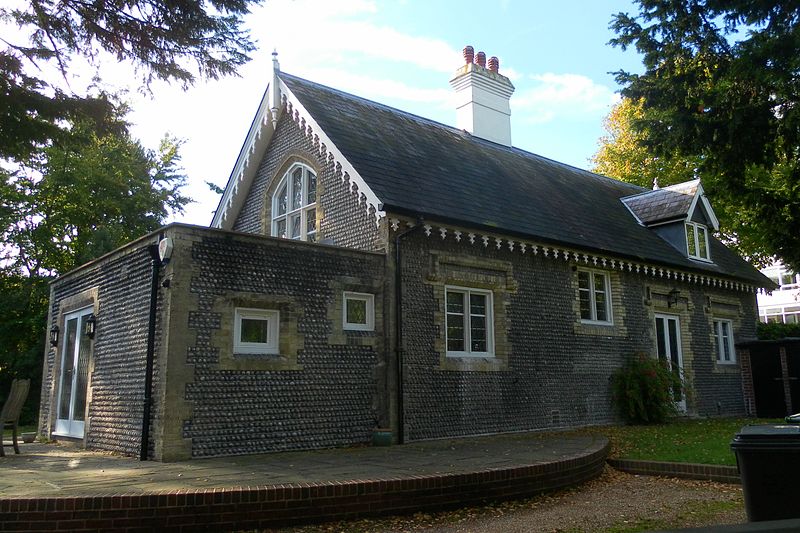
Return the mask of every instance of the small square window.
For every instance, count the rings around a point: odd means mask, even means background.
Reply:
[[[344,292],[343,297],[343,329],[347,330],[366,331],[374,331],[374,295],[366,293]]]
[[[275,310],[244,308],[236,308],[235,312],[234,335],[234,353],[241,354],[279,354],[279,311]]]

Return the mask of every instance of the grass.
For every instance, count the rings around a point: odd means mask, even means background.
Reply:
[[[736,466],[735,456],[730,448],[731,441],[741,428],[746,425],[760,423],[775,423],[779,421],[737,418],[716,418],[699,420],[678,419],[663,425],[637,426],[613,426],[592,428],[590,431],[608,436],[612,443],[611,457],[616,458]]]
[[[605,533],[631,533],[647,531],[674,529],[682,529],[690,525],[713,523],[720,515],[737,509],[742,506],[742,501],[696,501],[688,502],[677,516],[669,518],[660,518],[656,519],[646,518],[636,520],[626,523],[620,523],[605,529]]]
[[[36,432],[38,428],[36,425],[28,425],[24,426],[20,425],[18,429],[18,436],[21,436],[22,433],[32,432]],[[12,437],[12,433],[11,429],[6,427],[3,432],[3,439],[8,439],[9,441]]]

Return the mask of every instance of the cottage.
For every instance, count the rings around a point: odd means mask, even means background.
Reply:
[[[686,393],[675,399],[689,415],[743,414],[743,376],[733,343],[755,336],[756,292],[771,282],[713,237],[718,221],[699,181],[650,191],[559,163],[511,146],[509,99],[515,89],[496,61],[468,48],[451,84],[459,97],[456,129],[284,73],[274,57],[274,71],[210,228],[173,224],[65,275],[51,284],[50,344],[45,357],[40,434],[77,441],[86,447],[162,460],[350,445],[369,441],[375,427],[390,427],[396,442],[615,422],[609,380],[626,359],[643,352],[666,360],[686,377]]]

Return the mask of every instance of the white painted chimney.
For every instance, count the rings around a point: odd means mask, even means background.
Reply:
[[[456,103],[457,109],[456,126],[467,131],[476,136],[511,147],[510,107],[509,100],[515,89],[510,80],[499,73],[499,60],[495,57],[489,58],[489,68],[486,68],[486,57],[483,51],[475,54],[472,46],[466,46],[463,51],[465,63],[456,73],[450,84],[456,92]]]

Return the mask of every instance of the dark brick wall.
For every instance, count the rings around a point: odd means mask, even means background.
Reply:
[[[608,332],[576,329],[577,317],[573,303],[577,299],[572,261],[519,252],[480,243],[457,242],[451,237],[441,240],[434,230],[430,238],[419,232],[403,242],[403,328],[405,343],[405,421],[408,440],[498,432],[608,423],[618,421],[611,399],[610,378],[626,359],[638,353],[655,354],[653,312],[663,312],[658,302],[647,302],[648,288],[662,286],[666,281],[628,271],[612,274],[612,289],[618,292],[614,310],[615,323],[625,329]],[[432,280],[432,255],[441,254],[510,263],[517,291],[511,293],[507,308],[508,361],[505,367],[492,370],[449,370],[441,367],[441,345],[437,348],[437,339],[444,337],[444,324],[437,322],[437,300]],[[714,369],[711,341],[711,315],[703,307],[709,293],[740,301],[743,313],[735,333],[737,339],[755,334],[754,295],[666,282],[682,291],[682,309],[692,309],[690,319],[681,318],[682,328],[690,333],[692,353],[684,353],[684,360],[693,367],[696,405],[690,402],[689,413],[717,415],[717,401],[723,404],[722,414],[742,414],[744,408],[741,393],[741,377],[737,366]]]
[[[97,326],[90,366],[90,397],[85,441],[88,449],[111,451],[128,455],[137,455],[140,450],[144,393],[144,380],[150,297],[151,261],[146,245],[151,242],[141,242],[118,252],[78,272],[55,281],[52,286],[51,321],[47,329],[59,319],[62,301],[93,288],[97,288]],[[56,349],[50,349],[46,354],[40,416],[40,435],[50,436],[48,425],[51,413],[50,400],[53,386],[58,386],[52,372],[56,359]],[[58,348],[59,357],[63,342],[63,336]],[[63,335],[64,324],[60,322],[60,326]]]
[[[741,374],[741,357],[737,357],[737,363],[733,365],[724,365],[716,363],[716,356],[713,352],[713,343],[709,329],[715,316],[719,318],[734,318],[734,342],[741,342],[755,339],[758,318],[756,300],[756,296],[751,293],[731,292],[710,288],[700,289],[695,287],[691,295],[695,302],[705,302],[708,297],[729,300],[733,298],[738,300],[737,318],[715,313],[713,307],[710,311],[707,306],[699,304],[695,307],[691,324],[692,332],[692,352],[697,355],[692,362],[692,369],[694,376],[694,391],[696,395],[696,413],[702,416],[732,415],[744,415],[746,411]]]
[[[196,306],[190,314],[187,326],[196,332],[196,345],[188,347],[187,362],[194,367],[194,378],[186,386],[186,398],[193,406],[192,418],[184,422],[184,437],[192,439],[191,452],[193,456],[227,455],[340,446],[368,442],[381,412],[383,390],[377,391],[383,361],[381,325],[376,318],[376,333],[342,333],[340,310],[336,315],[335,300],[342,290],[371,286],[382,279],[385,256],[270,238],[210,232],[193,243],[191,292],[196,298]],[[263,294],[291,305],[297,318],[294,332],[281,325],[280,337],[295,336],[302,347],[297,353],[296,368],[256,369],[220,369],[220,351],[233,349],[229,346],[220,348],[215,340],[228,317],[217,310],[229,300],[243,294],[254,298]],[[374,289],[376,306],[381,302],[379,289]]]
[[[340,168],[331,159],[320,155],[313,142],[289,116],[284,110],[273,138],[265,153],[244,204],[234,224],[233,230],[251,233],[264,234],[264,225],[265,202],[270,202],[276,184],[283,176],[287,157],[297,156],[311,162],[318,175],[318,201],[317,216],[321,238],[330,239],[338,246],[367,250],[379,250],[384,248],[374,216],[369,213],[357,193],[353,193],[347,183],[343,182]],[[270,223],[266,223],[266,234],[270,233]]]

